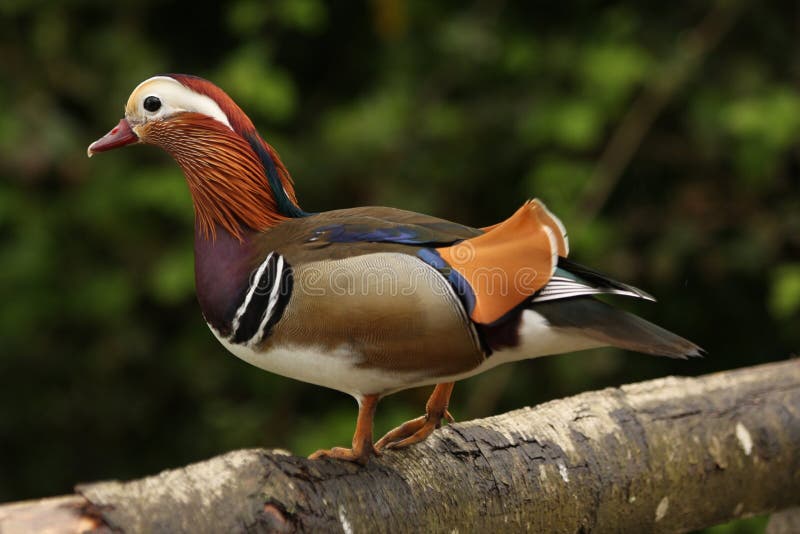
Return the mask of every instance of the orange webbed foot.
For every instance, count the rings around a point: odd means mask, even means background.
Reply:
[[[419,442],[425,439],[436,429],[441,427],[441,420],[444,419],[451,423],[455,422],[452,416],[446,409],[445,413],[438,417],[431,414],[427,414],[406,422],[384,435],[375,445],[375,448],[378,452],[384,449],[393,449],[402,448]]]
[[[309,459],[314,460],[325,458],[329,458],[358,463],[366,466],[370,457],[379,455],[372,443],[372,430],[374,413],[380,396],[374,393],[373,395],[366,395],[359,400],[359,411],[356,428],[352,442],[352,448],[336,447],[329,449],[321,449],[310,455]]]
[[[417,418],[406,422],[389,432],[374,445],[376,450],[392,449],[401,448],[423,441],[436,429],[440,427],[443,418],[450,423],[455,422],[448,409],[449,400],[454,384],[450,383],[437,384],[426,406],[426,415]]]
[[[360,450],[341,447],[336,447],[329,449],[320,449],[309,456],[309,459],[316,460],[324,458],[328,458],[357,463],[361,465],[366,465],[371,456],[380,454],[371,446],[365,447]]]

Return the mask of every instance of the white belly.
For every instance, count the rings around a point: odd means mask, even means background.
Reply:
[[[382,370],[359,367],[356,363],[361,360],[361,356],[345,348],[340,348],[332,351],[312,346],[291,345],[274,348],[263,352],[257,352],[244,345],[231,343],[212,329],[215,336],[232,354],[253,365],[267,371],[291,378],[344,392],[360,399],[364,394],[387,393],[413,387],[420,381],[419,375],[404,373],[394,373]]]
[[[387,394],[409,388],[459,380],[473,376],[505,363],[549,355],[576,351],[603,346],[601,342],[576,335],[572,332],[551,327],[541,315],[531,310],[524,310],[522,317],[519,336],[520,346],[496,351],[475,368],[462,374],[429,377],[418,374],[393,372],[379,369],[359,367],[360,355],[346,348],[340,348],[332,351],[312,346],[293,345],[279,347],[263,352],[257,352],[244,345],[234,344],[222,337],[212,328],[214,335],[232,354],[257,367],[283,376],[345,392],[359,399],[366,394]]]

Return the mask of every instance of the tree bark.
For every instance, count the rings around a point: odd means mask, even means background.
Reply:
[[[800,533],[800,507],[789,509],[773,514],[770,518],[764,534],[795,534]]]
[[[78,485],[76,496],[0,506],[0,533],[30,531],[30,525],[52,525],[55,533],[95,527],[130,532],[240,532],[249,531],[430,532],[513,531],[552,532],[685,532],[752,515],[800,506],[800,359],[693,378],[667,378],[592,392],[489,418],[450,425],[434,433],[428,440],[410,448],[386,453],[365,467],[330,460],[312,461],[280,451],[243,450],[139,480]]]

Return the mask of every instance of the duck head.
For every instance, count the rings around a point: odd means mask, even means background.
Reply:
[[[216,85],[199,77],[179,74],[153,76],[142,82],[133,90],[126,104],[124,118],[110,132],[87,147],[89,157],[97,153],[133,144],[149,144],[159,146],[172,156],[183,171],[192,195],[198,229],[206,236],[215,237],[218,227],[240,240],[247,231],[263,231],[289,218],[303,216],[304,212],[298,207],[291,177],[275,150],[260,137],[252,122],[236,103]]]

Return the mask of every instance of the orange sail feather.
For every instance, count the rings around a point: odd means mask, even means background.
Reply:
[[[436,249],[442,258],[466,280],[475,295],[475,305],[471,313],[472,320],[481,324],[491,324],[500,318],[544,286],[550,279],[555,269],[559,255],[567,255],[568,246],[561,222],[537,199],[528,202],[507,220],[493,226],[484,234],[461,242],[455,245]]]

